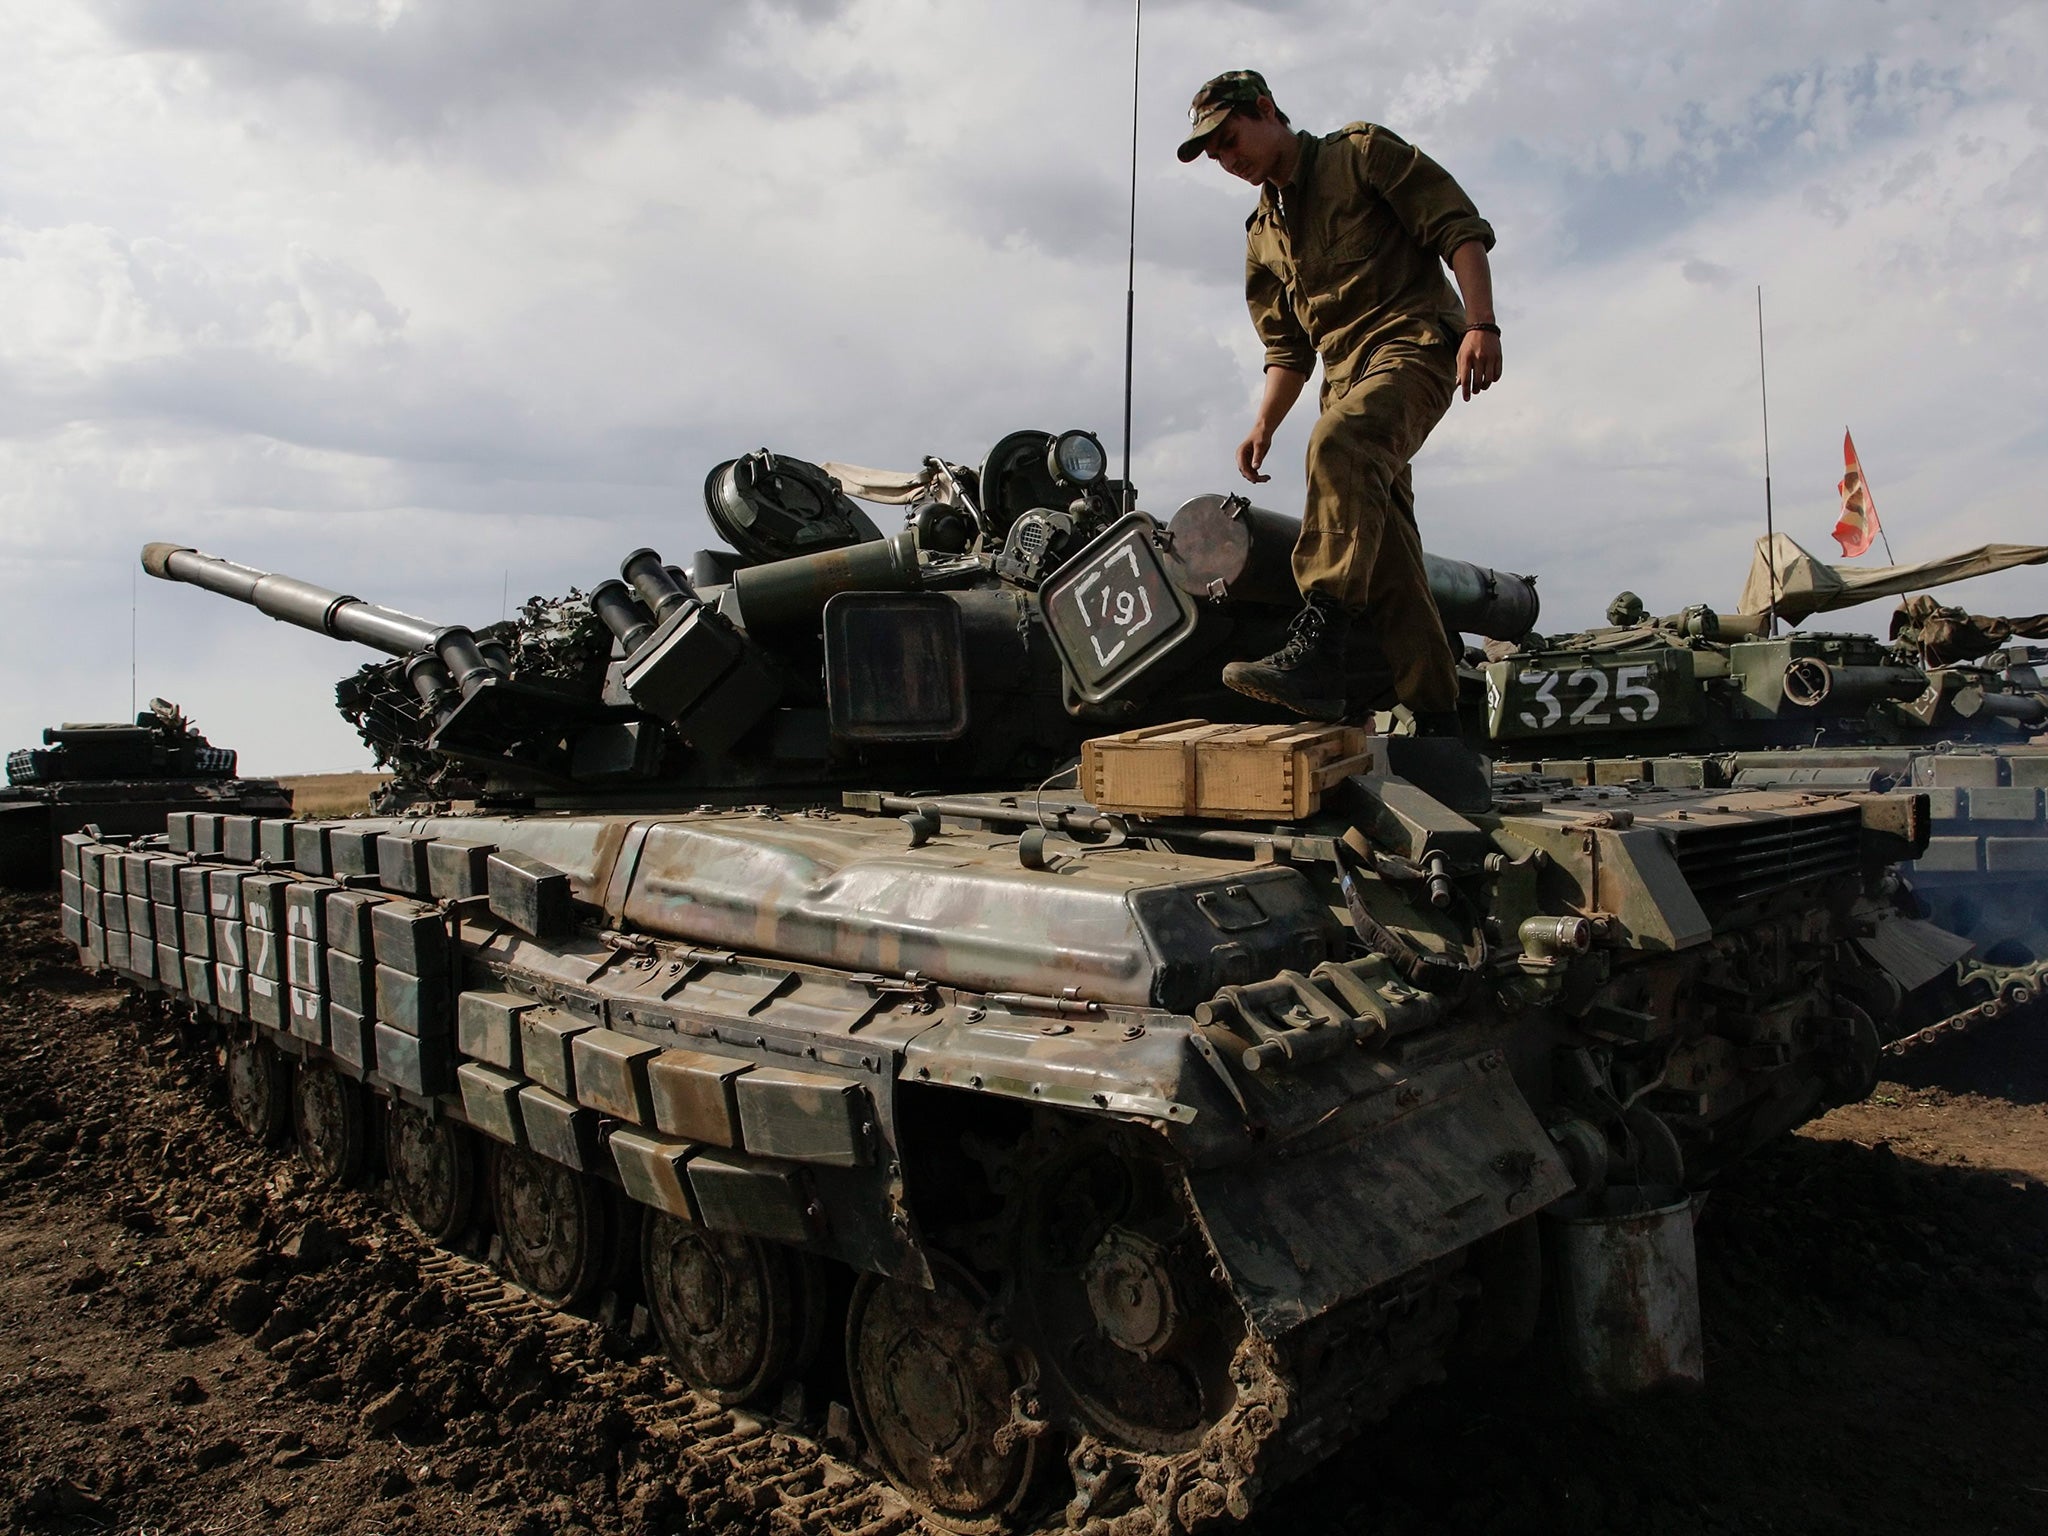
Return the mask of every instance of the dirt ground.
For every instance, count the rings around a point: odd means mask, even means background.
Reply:
[[[755,1432],[690,1400],[626,1329],[538,1318],[472,1264],[427,1248],[368,1194],[311,1190],[288,1153],[252,1148],[226,1119],[205,1042],[77,971],[44,898],[0,895],[0,1512],[20,1531],[553,1533],[897,1531],[907,1523],[869,1495],[839,1500],[808,1443]],[[1264,1505],[1256,1528],[1269,1533],[1806,1532],[2048,1532],[2048,1026],[2023,1023],[1914,1056],[1867,1103],[1837,1112],[1749,1163],[1711,1195],[1699,1227],[1709,1378],[1703,1390],[1595,1413],[1573,1409],[1549,1385],[1540,1363],[1423,1392],[1309,1480]],[[816,1501],[754,1497],[751,1478],[806,1489],[826,1477]]]

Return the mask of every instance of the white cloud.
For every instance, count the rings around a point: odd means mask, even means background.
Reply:
[[[560,0],[261,0],[197,7],[155,0],[12,7],[0,108],[0,646],[28,660],[0,701],[0,746],[28,742],[45,722],[125,710],[130,569],[144,539],[172,537],[448,620],[489,620],[511,596],[590,583],[641,542],[683,553],[707,537],[697,489],[711,463],[755,446],[880,463],[972,456],[1014,425],[1095,425],[1119,452],[1130,14],[1079,0],[943,8],[921,0],[672,5]],[[1257,353],[1237,294],[1245,189],[1171,156],[1192,86],[1223,67],[1261,66],[1301,124],[1384,120],[1450,165],[1493,220],[1509,374],[1498,391],[1453,409],[1417,468],[1428,543],[1542,576],[1550,627],[1590,621],[1622,585],[1662,607],[1733,598],[1761,519],[1753,286],[1767,290],[1778,524],[1825,553],[1841,426],[1853,425],[1901,559],[1987,538],[2045,539],[2041,245],[2048,142],[2041,92],[2048,14],[2022,0],[1963,0],[1934,12],[1837,0],[1648,8],[1618,0],[1389,6],[1153,2],[1147,9],[1141,152],[1136,477],[1154,511],[1223,487],[1256,390]],[[142,581],[140,689],[176,697],[258,771],[343,766],[362,754],[328,702],[353,653],[195,592]],[[1296,501],[1306,413],[1284,432],[1265,504]],[[2037,573],[1962,589],[1989,609],[2039,610]]]

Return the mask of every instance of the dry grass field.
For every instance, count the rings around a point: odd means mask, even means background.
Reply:
[[[322,818],[366,814],[370,811],[370,797],[389,780],[389,775],[373,772],[353,772],[288,776],[279,781],[293,792],[295,814],[302,818]]]

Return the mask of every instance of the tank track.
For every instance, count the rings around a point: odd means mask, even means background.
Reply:
[[[1043,1536],[1180,1536],[1249,1517],[1262,1489],[1292,1482],[1384,1415],[1402,1393],[1440,1379],[1467,1285],[1454,1258],[1397,1280],[1288,1336],[1282,1349],[1252,1337],[1242,1342],[1231,1365],[1237,1400],[1194,1449],[1174,1454],[1142,1454],[1081,1435],[1066,1458],[1076,1492],[1063,1511],[1055,1504],[1028,1527]],[[675,1396],[644,1427],[676,1457],[673,1490],[695,1530],[787,1536],[944,1536],[879,1475],[841,1455],[792,1418],[718,1404],[677,1382]],[[419,1271],[482,1316],[547,1337],[549,1359],[563,1374],[589,1380],[610,1297],[593,1314],[547,1307],[489,1262],[422,1239]],[[1020,1401],[1012,1426],[1019,1435],[1046,1432]]]
[[[1249,1517],[1261,1487],[1291,1483],[1387,1413],[1399,1396],[1416,1387],[1444,1379],[1443,1362],[1458,1325],[1458,1301],[1466,1288],[1453,1260],[1401,1278],[1288,1336],[1283,1351],[1253,1338],[1241,1345],[1231,1367],[1238,1400],[1193,1450],[1171,1455],[1138,1455],[1108,1447],[1091,1435],[1081,1438],[1068,1459],[1078,1492],[1067,1511],[1068,1527],[1084,1536],[1174,1536]],[[1107,1518],[1089,1516],[1091,1502],[1122,1485],[1118,1473],[1133,1480],[1137,1507]],[[1312,1382],[1303,1386],[1303,1367],[1313,1364]]]
[[[1900,1057],[1930,1046],[1950,1035],[1966,1033],[1999,1020],[2038,1009],[2048,995],[2048,959],[2024,966],[2012,967],[1966,964],[1960,981],[1964,989],[1980,984],[1991,988],[1993,996],[1886,1044],[1882,1049],[1887,1056]]]
[[[892,1536],[923,1528],[917,1516],[886,1483],[835,1454],[793,1424],[742,1409],[722,1407],[683,1388],[648,1433],[676,1454],[675,1491],[687,1510],[689,1527],[705,1531],[753,1530],[779,1536]],[[600,1323],[575,1313],[549,1310],[488,1265],[443,1248],[429,1247],[419,1266],[422,1276],[436,1281],[478,1313],[513,1326],[539,1328],[550,1340],[549,1359],[566,1374],[579,1375],[592,1358]]]

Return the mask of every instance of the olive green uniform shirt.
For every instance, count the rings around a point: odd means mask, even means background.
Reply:
[[[1453,251],[1471,239],[1491,250],[1495,234],[1454,179],[1432,160],[1384,127],[1360,122],[1327,135],[1299,134],[1300,156],[1294,177],[1285,190],[1267,186],[1247,224],[1246,297],[1254,324],[1266,347],[1266,364],[1309,374],[1319,353],[1329,394],[1340,397],[1380,343],[1394,339],[1434,345],[1461,337],[1465,313],[1443,265]]]

